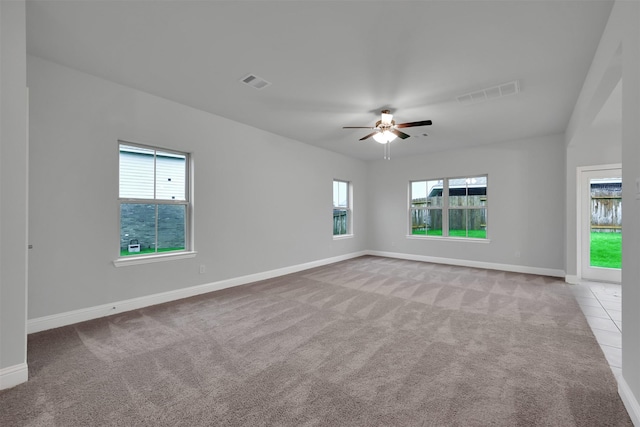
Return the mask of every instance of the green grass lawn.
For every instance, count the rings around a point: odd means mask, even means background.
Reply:
[[[449,237],[457,237],[480,238],[486,238],[486,230],[469,230],[467,237],[465,230],[449,230]],[[442,230],[429,230],[428,233],[424,230],[413,230],[412,235],[442,236]]]
[[[592,267],[621,268],[622,262],[622,233],[617,233],[591,232],[591,241],[590,262]]]
[[[155,253],[155,249],[146,248],[148,249],[141,249],[140,252],[128,252],[128,250],[121,250],[120,256],[122,257],[127,256],[150,254]],[[184,250],[183,246],[182,248],[161,248],[157,250],[157,252],[161,252],[180,251]]]

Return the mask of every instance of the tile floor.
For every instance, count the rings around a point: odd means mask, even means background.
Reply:
[[[622,328],[621,309],[621,302],[622,290],[620,284],[603,283],[583,281],[577,285],[571,285],[571,289],[583,312],[616,378],[621,374],[621,332]]]

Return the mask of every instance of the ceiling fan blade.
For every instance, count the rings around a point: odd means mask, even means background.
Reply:
[[[396,128],[415,127],[418,126],[425,126],[432,125],[432,121],[430,120],[425,120],[423,121],[411,122],[399,124],[396,125]]]
[[[367,139],[371,137],[377,133],[379,132],[377,131],[375,132],[373,132],[367,135],[362,138],[360,138],[360,141]]]
[[[356,126],[346,126],[342,128],[345,129],[375,129],[374,127],[368,126],[364,127]]]
[[[411,136],[407,134],[400,131],[396,129],[390,129],[390,132],[394,133],[394,134],[402,139],[405,139],[410,137]]]

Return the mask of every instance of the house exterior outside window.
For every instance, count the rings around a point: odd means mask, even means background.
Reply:
[[[119,142],[119,191],[120,257],[126,257],[186,251],[191,249],[190,232],[191,205],[189,194],[189,154],[185,153],[123,142]]]
[[[410,181],[409,220],[409,236],[426,236],[477,239],[487,239],[487,226],[488,206],[487,185],[488,179],[487,175],[454,178],[440,178],[429,180]]]
[[[351,182],[339,180],[333,180],[333,236],[343,236],[352,235],[352,219],[351,196]]]

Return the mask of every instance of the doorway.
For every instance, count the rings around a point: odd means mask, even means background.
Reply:
[[[588,280],[621,283],[622,242],[622,181],[621,164],[579,168],[578,174],[579,184],[579,196],[578,223],[580,272],[582,279]]]

